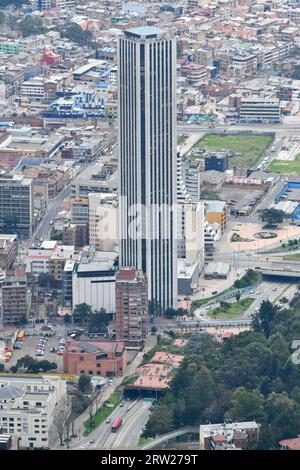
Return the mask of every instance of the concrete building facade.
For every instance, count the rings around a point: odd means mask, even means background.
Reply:
[[[119,41],[119,66],[118,93],[119,101],[119,138],[120,160],[119,182],[120,212],[120,266],[133,266],[145,273],[148,281],[148,298],[158,301],[163,309],[177,306],[177,262],[176,229],[172,207],[176,202],[176,39],[156,27],[143,27],[125,31]]]

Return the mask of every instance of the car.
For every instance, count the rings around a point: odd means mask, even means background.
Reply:
[[[144,426],[146,425],[142,426],[142,430],[143,432],[146,431],[146,426]]]
[[[206,306],[205,308],[206,310],[210,310],[211,307],[210,306]]]
[[[119,406],[122,407],[124,407],[124,403],[122,401]]]
[[[277,291],[277,288],[275,287],[271,290],[273,291]]]
[[[251,289],[250,294],[255,294],[255,292],[256,291],[252,290]]]
[[[95,441],[96,440],[92,439],[88,442],[91,444],[95,443]]]
[[[113,380],[109,380],[108,384],[109,382],[109,385],[113,385]]]
[[[111,419],[109,418],[107,419],[106,420],[106,424],[110,424],[111,423]]]

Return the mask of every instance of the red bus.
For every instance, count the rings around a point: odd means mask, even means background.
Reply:
[[[111,431],[113,432],[117,432],[117,431],[120,427],[122,424],[122,418],[117,418],[113,425],[112,426]]]

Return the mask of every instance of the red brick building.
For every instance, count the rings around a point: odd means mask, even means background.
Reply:
[[[138,271],[133,267],[121,267],[116,279],[116,339],[124,342],[126,346],[138,347],[142,347],[145,339],[148,333],[148,308],[147,285],[146,278],[142,271]]]
[[[66,341],[66,345],[63,357],[63,362],[64,372],[79,375],[83,373],[96,376],[97,375],[104,377],[119,377],[123,375],[126,363],[124,342],[119,341],[99,340],[82,340],[78,341],[71,339]]]

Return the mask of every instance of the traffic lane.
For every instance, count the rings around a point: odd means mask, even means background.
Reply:
[[[246,318],[251,317],[255,310],[259,308],[261,304],[264,300],[268,300],[274,302],[278,296],[280,296],[286,289],[288,284],[280,282],[275,283],[269,282],[262,282],[261,287],[256,289],[255,294],[249,295],[250,299],[254,297],[254,300],[250,307],[245,311],[242,318]]]
[[[50,231],[51,226],[50,224],[51,220],[54,220],[56,216],[59,211],[64,200],[70,195],[71,189],[70,183],[67,187],[60,192],[57,197],[49,201],[46,214],[36,229],[33,235],[32,240],[35,238],[43,238],[47,237]]]
[[[124,417],[133,403],[132,401],[124,401],[124,405],[122,408],[119,404],[106,419],[105,421],[100,424],[89,436],[83,439],[78,443],[74,443],[73,448],[81,449],[85,449],[89,448],[93,449],[102,448],[111,432],[111,427],[115,420],[119,417]],[[107,419],[110,419],[110,423],[106,423]]]
[[[111,448],[125,448],[130,447],[137,446],[140,436],[143,433],[142,429],[146,424],[151,414],[150,408],[152,404],[149,402],[142,401],[134,410],[132,414],[128,417],[118,432]]]

